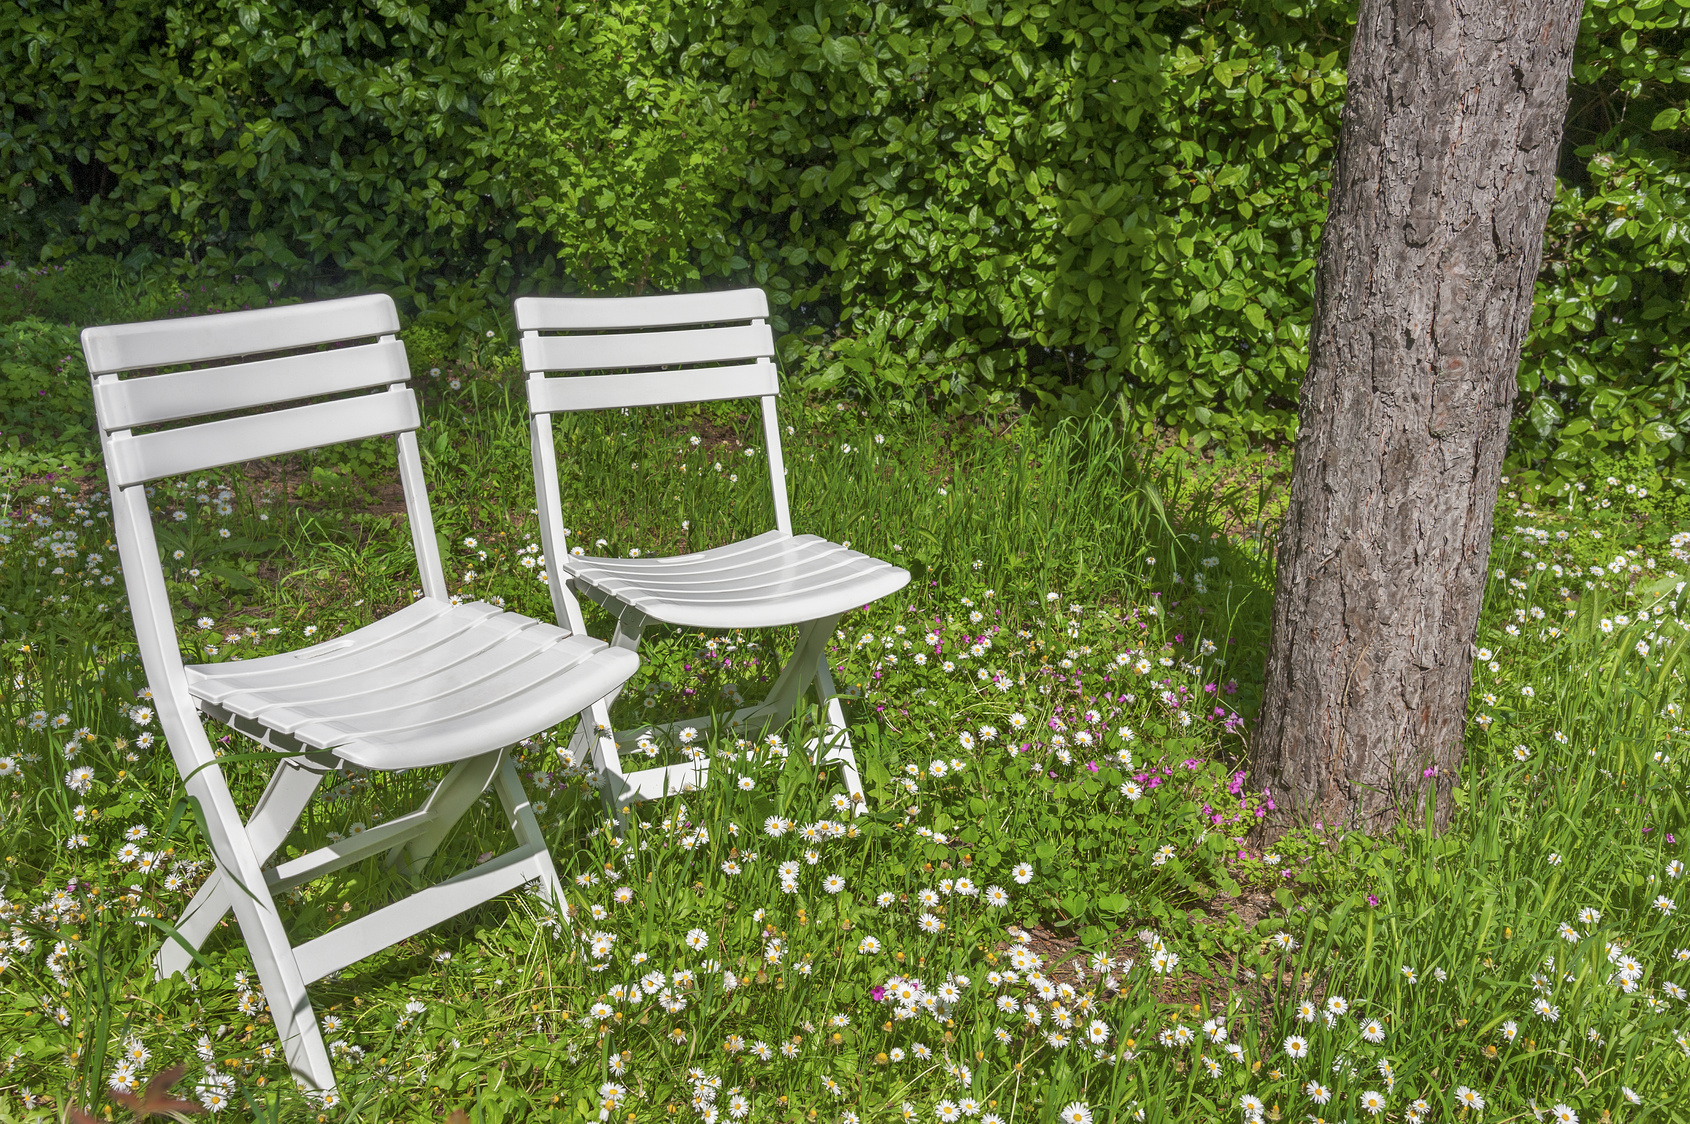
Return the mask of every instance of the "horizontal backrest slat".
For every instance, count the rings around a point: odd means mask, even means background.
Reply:
[[[410,374],[404,346],[399,340],[384,340],[376,343],[239,364],[118,380],[112,376],[96,379],[93,389],[96,417],[103,430],[117,430],[406,381]]]
[[[90,373],[98,374],[207,361],[396,333],[399,327],[396,306],[387,294],[369,295],[252,310],[84,329],[80,338]]]
[[[771,357],[775,356],[773,335],[767,324],[745,326],[638,333],[555,336],[525,335],[521,341],[524,369],[531,372],[599,370],[679,364],[690,364]]]
[[[678,404],[778,394],[777,370],[772,362],[764,358],[755,363],[726,367],[613,375],[553,377],[535,374],[527,380],[530,414]]]
[[[414,393],[408,388],[138,435],[120,433],[107,438],[107,462],[114,486],[124,487],[164,477],[419,428],[420,418]]]
[[[761,319],[768,317],[767,296],[761,289],[750,288],[711,293],[601,298],[553,298],[525,297],[515,300],[516,327],[520,331],[583,331],[675,326]]]

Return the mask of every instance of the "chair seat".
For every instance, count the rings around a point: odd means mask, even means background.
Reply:
[[[505,747],[577,714],[613,690],[638,668],[636,654],[479,601],[458,604],[426,597],[369,626],[309,648],[245,661],[187,666],[188,689],[198,701],[356,765],[381,771],[452,763]]]
[[[673,557],[626,559],[569,556],[562,565],[582,592],[602,605],[610,598],[659,621],[681,626],[714,629],[750,628],[794,625],[838,615],[900,590],[911,580],[908,571],[813,535],[794,535],[776,530],[711,550]]]

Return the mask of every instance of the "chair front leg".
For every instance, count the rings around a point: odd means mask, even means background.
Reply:
[[[317,1090],[333,1090],[335,1082],[328,1051],[310,1003],[302,973],[264,878],[262,868],[220,769],[214,766],[196,771],[186,782],[187,793],[199,801],[204,813],[209,845],[227,885],[224,891],[249,950],[285,1055],[294,1074]]]

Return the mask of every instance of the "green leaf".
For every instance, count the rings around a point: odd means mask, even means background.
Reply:
[[[861,57],[861,51],[854,40],[838,37],[832,37],[823,42],[821,51],[824,58],[833,66],[841,69],[855,65]]]
[[[1528,414],[1531,426],[1541,438],[1549,438],[1561,425],[1564,416],[1551,397],[1544,395],[1533,398]]]
[[[221,565],[208,565],[201,568],[207,573],[213,574],[223,579],[233,590],[247,590],[256,588],[255,584],[244,574],[230,567]]]

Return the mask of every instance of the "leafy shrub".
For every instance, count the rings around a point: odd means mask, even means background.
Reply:
[[[0,467],[33,471],[41,468],[54,469],[67,462],[78,462],[95,455],[92,427],[91,391],[75,328],[30,317],[0,325]]]
[[[119,3],[5,4],[0,51],[12,76],[0,112],[6,127],[7,198],[29,218],[12,218],[8,241],[22,250],[33,232],[52,256],[74,248],[105,248],[138,260],[185,257],[202,271],[314,286],[390,289],[420,307],[445,301],[461,320],[486,315],[477,293],[494,291],[509,248],[501,234],[510,201],[488,122],[498,119],[509,33],[515,28],[508,6],[478,1],[453,12],[387,1],[369,9],[294,2],[234,4],[206,0],[168,9],[128,0]]]
[[[1029,391],[1047,405],[1076,412],[1094,408],[1126,389],[1138,419],[1167,419],[1199,437],[1223,428],[1276,436],[1285,432],[1304,360],[1311,252],[1323,214],[1323,179],[1343,84],[1335,50],[1346,17],[1341,5],[1320,5],[1302,22],[1287,21],[1263,5],[1208,15],[1189,7],[1162,14],[1151,4],[981,3],[906,5],[895,14],[855,2],[703,6],[684,34],[688,67],[732,86],[761,139],[747,173],[746,218],[764,221],[763,256],[781,255],[805,272],[797,298],[822,301],[839,319],[799,366],[810,383],[908,395],[936,391],[967,411]]]
[[[1138,424],[1169,423],[1193,442],[1290,437],[1306,350],[1312,274],[1344,84],[1352,5],[1331,0],[1305,4],[968,0],[876,6],[858,0],[569,3],[398,3],[324,8],[299,0],[31,4],[0,0],[0,60],[14,78],[0,96],[0,246],[31,259],[97,250],[137,267],[168,260],[184,279],[237,275],[298,295],[381,287],[446,336],[458,359],[507,327],[508,298],[520,291],[628,292],[751,283],[771,290],[790,372],[808,385],[972,411],[1029,400],[1057,412],[1085,412],[1124,395]],[[1690,408],[1678,345],[1685,325],[1686,174],[1680,44],[1690,11],[1676,5],[1593,0],[1586,13],[1543,273],[1522,367],[1514,471],[1544,485],[1576,476],[1602,451],[1641,441],[1659,462],[1682,456]]]
[[[446,332],[437,325],[423,323],[408,326],[400,334],[405,345],[412,378],[420,376],[453,353],[453,345]]]
[[[566,275],[588,291],[637,292],[684,287],[703,276],[747,269],[728,241],[730,202],[747,155],[744,114],[697,83],[676,74],[652,45],[666,38],[659,7],[641,2],[574,7],[533,21],[521,95],[510,106],[512,169],[517,226],[543,236]]]
[[[1686,450],[1684,431],[1690,428],[1690,385],[1686,381],[1681,338],[1690,322],[1686,284],[1687,157],[1682,36],[1690,16],[1679,6],[1656,3],[1628,5],[1598,0],[1588,7],[1575,58],[1574,89],[1561,168],[1562,178],[1549,226],[1530,335],[1521,368],[1515,458],[1533,471],[1522,482],[1558,483],[1583,474],[1597,455],[1640,443],[1659,461],[1679,461]]]
[[[60,263],[34,269],[0,268],[0,320],[14,320],[28,316],[80,325],[94,324],[122,319],[127,304],[121,284],[121,263],[112,258],[83,254]]]

